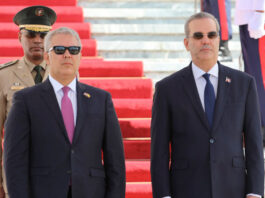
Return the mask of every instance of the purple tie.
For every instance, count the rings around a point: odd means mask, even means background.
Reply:
[[[64,122],[65,127],[67,131],[68,136],[71,143],[72,143],[73,136],[74,132],[74,116],[73,109],[71,101],[68,96],[68,93],[70,89],[70,88],[66,86],[62,88],[64,94],[62,99],[61,102],[61,110]]]

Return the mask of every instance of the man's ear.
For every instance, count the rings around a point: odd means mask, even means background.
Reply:
[[[48,52],[44,52],[44,59],[47,65],[50,65],[50,60],[49,53]]]
[[[189,49],[188,43],[189,45],[189,41],[188,38],[184,38],[184,45],[187,51],[191,51]]]

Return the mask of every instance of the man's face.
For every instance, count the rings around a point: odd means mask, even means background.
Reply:
[[[51,76],[60,82],[65,81],[71,81],[77,76],[81,58],[81,52],[75,55],[70,53],[69,50],[64,50],[66,51],[62,54],[56,54],[54,49],[49,52],[45,52],[44,57],[46,62],[50,67],[50,72]],[[73,36],[69,34],[57,34],[52,37],[50,47],[52,48],[55,46],[62,46],[66,47],[75,46],[80,46],[76,38]]]
[[[218,34],[215,23],[212,19],[208,18],[205,18],[201,19],[196,19],[190,22],[189,25],[189,37],[184,39],[184,44],[188,52],[189,50],[193,61],[197,66],[201,66],[201,64],[208,62],[213,63],[211,62],[216,63],[218,57],[219,45],[219,40],[220,40],[219,36],[211,36],[215,33]],[[202,38],[198,37],[198,34],[203,34]]]
[[[24,29],[21,29],[19,33],[19,40],[23,48],[24,54],[27,58],[29,60],[32,62],[37,61],[42,61],[43,59],[43,55],[44,51],[43,44],[44,40],[43,33],[40,34],[40,33],[31,32]]]

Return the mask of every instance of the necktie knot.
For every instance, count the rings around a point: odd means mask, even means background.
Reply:
[[[64,95],[67,95],[70,89],[68,86],[65,86],[62,88]]]
[[[210,75],[211,74],[206,73],[203,75],[203,76],[208,83]]]
[[[36,71],[36,75],[34,79],[35,83],[36,84],[41,83],[43,78],[42,78],[41,74],[42,68],[40,65],[36,65],[38,66],[35,66],[33,70]]]
[[[34,67],[34,69],[37,73],[40,72],[41,72],[42,68],[40,65],[38,65]]]

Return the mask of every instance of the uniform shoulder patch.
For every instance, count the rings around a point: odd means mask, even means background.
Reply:
[[[11,66],[17,63],[19,60],[13,60],[15,61],[11,61],[3,64],[0,64],[0,70],[7,67]]]

